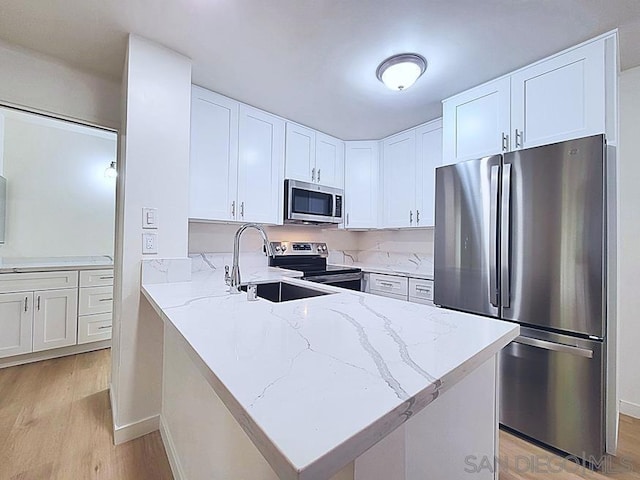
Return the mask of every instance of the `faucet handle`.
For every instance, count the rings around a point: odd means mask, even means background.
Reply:
[[[228,265],[225,265],[225,274],[224,278],[225,282],[227,285],[231,285],[231,279],[229,267]]]

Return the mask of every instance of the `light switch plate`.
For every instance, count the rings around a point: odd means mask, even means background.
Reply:
[[[142,233],[142,254],[157,254],[157,233]]]
[[[156,208],[142,207],[142,228],[147,229],[158,229],[158,213]]]

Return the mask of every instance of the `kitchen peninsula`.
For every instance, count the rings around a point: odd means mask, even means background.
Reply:
[[[243,270],[243,280],[257,283],[278,281],[324,291],[326,295],[286,302],[249,301],[246,294],[228,294],[221,267],[193,273],[191,281],[151,284],[143,282],[142,292],[164,323],[163,395],[161,432],[176,478],[364,480],[462,478],[472,459],[493,458],[497,451],[496,378],[496,354],[518,335],[518,325],[311,283],[290,277],[300,274],[262,266]],[[485,469],[473,478],[497,478],[496,474]]]

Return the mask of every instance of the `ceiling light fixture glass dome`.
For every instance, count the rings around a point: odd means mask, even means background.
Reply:
[[[383,61],[378,67],[376,73],[377,78],[391,90],[400,91],[408,88],[415,83],[418,78],[426,71],[427,65],[426,59],[420,55],[413,53],[405,53],[392,56]]]

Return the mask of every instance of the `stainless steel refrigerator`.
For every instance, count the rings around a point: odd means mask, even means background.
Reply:
[[[498,155],[438,168],[436,172],[435,261],[434,303],[441,306],[516,322],[521,325],[521,335],[501,352],[499,362],[501,386],[500,401],[500,424],[563,452],[597,463],[605,452],[605,394],[607,254],[606,215],[606,143],[603,135],[580,139]]]

